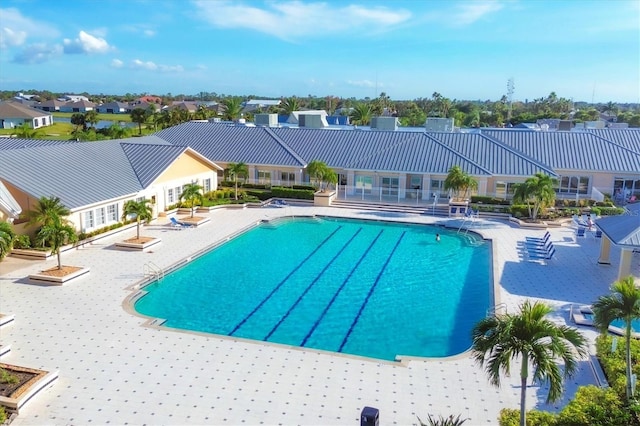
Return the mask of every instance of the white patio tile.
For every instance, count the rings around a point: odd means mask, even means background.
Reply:
[[[144,264],[150,261],[164,268],[252,223],[281,215],[327,215],[443,224],[447,219],[405,214],[386,215],[358,210],[291,206],[283,209],[218,210],[210,213],[211,222],[203,228],[178,230],[161,223],[145,226],[141,234],[162,237],[162,243],[145,253],[114,250],[112,243],[134,234],[136,230],[63,254],[63,263],[91,267],[88,277],[61,287],[38,286],[25,283],[25,276],[44,268],[45,262],[16,262],[17,269],[0,266],[0,311],[16,314],[14,324],[0,332],[1,341],[13,347],[2,361],[60,372],[57,383],[23,407],[15,425],[62,424],[357,424],[364,405],[379,408],[381,424],[417,424],[417,416],[460,414],[471,419],[470,424],[496,424],[499,410],[519,407],[519,375],[504,379],[500,389],[491,386],[485,375],[466,354],[448,359],[412,360],[405,365],[179,331],[143,327],[144,319],[123,310],[123,302],[130,293],[130,287],[142,278]],[[525,260],[518,248],[518,242],[543,232],[523,230],[501,221],[482,222],[476,230],[494,241],[495,282],[500,285],[497,299],[513,311],[527,298],[544,300],[555,306],[554,320],[569,323],[570,304],[591,304],[616,279],[619,250],[612,249],[612,266],[597,265],[599,242],[589,238],[577,240],[570,228],[551,229],[552,240],[557,249],[557,258],[545,265]],[[545,388],[530,384],[527,397],[529,407],[557,409],[573,395],[578,384],[596,383],[588,364],[583,361],[578,375],[568,382],[564,400],[547,408]],[[640,256],[634,256],[633,274],[639,275]],[[591,340],[597,335],[592,329],[580,327]]]

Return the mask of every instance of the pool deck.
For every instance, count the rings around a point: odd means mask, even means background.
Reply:
[[[165,268],[255,222],[287,215],[323,215],[444,225],[455,220],[430,216],[334,208],[289,206],[279,208],[210,211],[211,222],[195,229],[178,230],[165,223],[153,223],[141,229],[141,235],[161,237],[162,242],[145,252],[118,250],[113,243],[134,235],[136,228],[61,255],[63,264],[90,267],[89,275],[63,286],[32,285],[25,279],[28,275],[55,265],[57,260],[37,261],[10,258],[0,263],[0,313],[14,315],[16,320],[0,329],[0,342],[12,348],[0,361],[50,371],[59,370],[59,380],[23,407],[13,425],[78,424],[269,424],[334,425],[357,424],[364,405],[380,409],[380,424],[417,424],[417,416],[461,414],[469,425],[496,424],[500,409],[520,407],[519,363],[512,367],[515,374],[502,380],[502,388],[491,387],[484,372],[465,354],[446,359],[411,360],[404,365],[288,347],[142,326],[146,319],[127,313],[122,304],[131,293],[131,286],[143,279],[143,265],[148,261]],[[568,227],[550,229],[557,258],[546,264],[526,260],[517,244],[529,235],[543,236],[544,231],[523,229],[507,222],[479,220],[471,226],[494,243],[494,278],[498,292],[495,298],[513,312],[526,299],[544,300],[554,306],[553,321],[570,324],[570,305],[589,305],[616,280],[620,250],[613,246],[610,266],[597,265],[600,241],[591,237],[576,239],[574,230]],[[527,408],[558,410],[573,394],[577,386],[597,383],[589,361],[582,361],[578,375],[568,381],[564,400],[550,406],[545,404],[547,389],[535,383],[527,389]],[[271,256],[278,252],[276,247],[259,247],[247,256]],[[632,270],[637,278],[640,274],[640,256],[634,254]],[[577,326],[592,341],[597,334],[591,327]]]

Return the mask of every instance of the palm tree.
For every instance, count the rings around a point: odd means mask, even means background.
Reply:
[[[632,321],[636,319],[640,319],[640,290],[636,287],[633,276],[629,276],[625,278],[613,283],[611,287],[611,294],[602,296],[594,303],[592,307],[594,314],[594,325],[603,332],[606,332],[612,321],[617,320],[623,320],[625,324],[626,358],[626,395],[628,402],[633,395],[632,381],[631,380],[632,375],[631,352],[630,345],[631,339]]]
[[[195,204],[198,200],[202,200],[202,193],[203,187],[194,183],[190,183],[183,186],[182,191],[180,198],[188,202],[191,209],[191,217],[195,216],[194,215],[194,210]]]
[[[57,255],[58,269],[62,269],[60,250],[64,244],[72,243],[77,241],[77,236],[73,227],[62,217],[58,216],[41,228],[36,235],[36,241],[43,244],[47,241],[53,253]]]
[[[318,186],[319,190],[324,191],[323,184],[325,181],[329,184],[333,184],[337,183],[337,175],[334,170],[328,167],[327,164],[319,160],[313,160],[309,162],[306,168],[309,175],[312,180],[315,180]]]
[[[242,105],[240,98],[230,97],[225,99],[221,102],[224,107],[223,117],[225,120],[234,121],[241,117]]]
[[[538,172],[534,176],[527,179],[522,183],[515,185],[514,202],[526,202],[528,209],[530,218],[536,220],[538,214],[541,209],[554,203],[556,194],[554,188],[556,184],[556,180],[545,174]]]
[[[148,117],[147,112],[145,109],[141,108],[136,108],[131,111],[130,115],[132,121],[138,124],[139,130],[139,135],[143,134],[142,133],[141,128],[142,124],[146,122]]]
[[[152,217],[152,208],[149,204],[149,200],[144,199],[140,201],[130,200],[124,203],[123,210],[122,219],[123,221],[127,220],[128,216],[135,215],[137,224],[137,239],[141,238],[140,237],[140,225],[142,220],[150,220]]]
[[[12,249],[15,236],[11,226],[8,222],[0,222],[0,260],[4,258]]]
[[[537,301],[533,304],[525,300],[519,314],[508,314],[488,317],[477,323],[472,332],[472,355],[476,362],[485,367],[491,383],[496,386],[500,386],[500,376],[503,371],[508,377],[510,373],[511,361],[520,356],[522,360],[520,375],[521,380],[520,425],[526,426],[526,391],[530,363],[534,370],[533,377],[534,381],[545,381],[549,383],[547,403],[558,400],[562,393],[562,375],[556,361],[560,358],[564,363],[564,377],[569,377],[577,371],[577,354],[581,357],[587,354],[587,340],[575,329],[562,325],[558,325],[544,317],[553,310],[547,305]]]
[[[352,123],[358,125],[368,125],[371,121],[373,113],[372,109],[370,104],[364,103],[357,103],[354,107],[350,114],[350,118]]]
[[[85,115],[81,113],[73,113],[70,119],[71,124],[76,125],[75,130],[76,134],[79,130],[81,125],[83,129],[83,131],[86,130],[86,126]]]
[[[295,111],[299,111],[301,107],[300,103],[296,97],[290,97],[282,100],[280,106],[280,113],[288,115]]]
[[[29,225],[39,225],[42,227],[52,224],[56,219],[65,217],[70,215],[70,210],[63,205],[59,197],[50,196],[52,197],[41,197],[38,201],[34,209],[29,211],[27,215]],[[45,242],[43,241],[43,247]]]
[[[36,138],[38,134],[37,130],[32,128],[29,124],[25,122],[22,125],[15,127],[13,134],[14,135],[19,138],[28,139]]]
[[[453,190],[456,198],[461,198],[466,199],[469,190],[477,189],[478,185],[477,181],[471,176],[462,170],[460,166],[455,165],[450,168],[444,183],[444,190]],[[462,197],[460,196],[462,192]]]
[[[241,163],[230,163],[228,166],[229,175],[233,176],[235,184],[235,200],[238,200],[238,177],[248,177],[248,168],[245,163],[239,162]]]

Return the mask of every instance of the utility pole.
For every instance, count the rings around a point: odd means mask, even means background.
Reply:
[[[508,79],[507,88],[508,101],[509,105],[508,106],[508,110],[507,121],[510,121],[512,116],[512,102],[513,94],[515,89],[514,82],[514,78],[512,77]]]

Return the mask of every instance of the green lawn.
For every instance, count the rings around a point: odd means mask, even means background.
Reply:
[[[124,114],[108,114],[100,113],[98,115],[98,119],[101,120],[113,121],[122,122],[132,122],[130,114],[122,113]],[[72,115],[77,113],[58,112],[54,112],[51,114],[55,117],[71,118]]]

